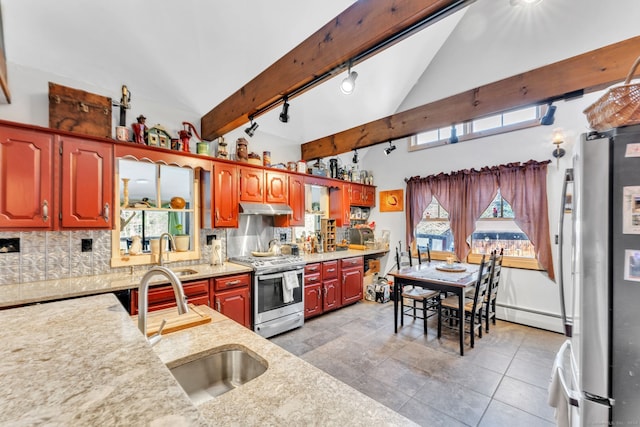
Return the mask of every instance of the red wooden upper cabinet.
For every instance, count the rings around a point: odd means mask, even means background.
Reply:
[[[213,198],[213,219],[214,227],[238,227],[238,190],[237,167],[231,164],[214,162],[213,169],[214,182],[213,189],[214,193]]]
[[[266,192],[264,200],[267,203],[280,203],[287,204],[289,200],[288,182],[286,173],[267,170],[264,173],[266,185]]]
[[[364,206],[370,207],[374,207],[375,205],[375,186],[365,185],[363,187],[363,200]]]
[[[293,211],[289,221],[289,226],[304,226],[305,222],[305,190],[304,177],[298,175],[290,174],[289,179],[289,205]]]
[[[336,226],[341,227],[345,227],[350,225],[350,184],[346,183],[340,183],[337,188],[330,188],[329,193],[330,201],[329,203],[330,217],[336,219]]]
[[[264,173],[262,169],[243,166],[239,166],[240,182],[240,200],[242,201],[263,203],[264,199]]]
[[[113,156],[112,144],[108,144],[68,137],[62,137],[62,166],[61,219],[63,227],[76,228],[108,229],[112,228],[113,218]]]
[[[54,225],[54,211],[55,207],[54,192],[54,135],[36,131],[7,127],[0,125],[0,228],[21,228],[52,229]]]

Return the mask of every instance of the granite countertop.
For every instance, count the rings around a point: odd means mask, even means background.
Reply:
[[[159,426],[240,425],[415,425],[407,419],[215,311],[209,310],[212,317],[211,323],[168,334],[152,348],[113,295],[99,295],[0,311],[1,328],[0,371],[4,383],[0,391],[0,412],[5,423],[24,425],[42,424],[61,425],[153,425]],[[263,359],[268,365],[267,371],[253,381],[195,407],[167,369],[225,348],[241,348]]]
[[[123,290],[137,288],[143,276],[148,270],[137,270],[134,274],[124,273],[116,273],[69,278],[7,285],[0,285],[0,308],[61,299],[115,292]],[[207,264],[183,266],[166,265],[174,270],[189,269],[195,270],[197,273],[179,277],[184,282],[213,277],[252,272],[251,267],[226,262],[222,265],[214,266]],[[151,279],[151,284],[169,283],[163,276],[157,276]]]
[[[16,284],[0,285],[0,308],[10,307],[47,301],[121,291],[123,290],[137,288],[143,275],[148,270],[136,270],[135,274],[125,273],[116,273],[51,280]],[[194,269],[196,273],[179,277],[183,282],[214,277],[251,272],[252,268],[242,265],[226,262],[222,265],[214,266],[207,264],[203,264],[183,266],[168,264],[169,268],[178,270],[183,269]],[[318,254],[304,254],[303,259],[309,263],[350,257],[383,254],[387,252],[386,250],[349,250]],[[157,276],[152,279],[151,284],[169,283],[163,276]]]

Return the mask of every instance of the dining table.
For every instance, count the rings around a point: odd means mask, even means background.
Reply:
[[[460,355],[464,355],[465,324],[464,313],[465,294],[476,284],[479,265],[458,262],[451,264],[441,261],[430,261],[411,266],[405,266],[389,273],[394,279],[393,293],[394,311],[394,333],[398,332],[398,316],[402,290],[404,286],[411,285],[456,295],[458,299],[458,316]]]

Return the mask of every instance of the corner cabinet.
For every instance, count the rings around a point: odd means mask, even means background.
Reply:
[[[61,135],[11,124],[0,123],[0,229],[13,229],[57,230],[62,228],[77,229],[85,228],[100,229],[112,229],[113,189],[112,185],[113,169],[112,144]]]

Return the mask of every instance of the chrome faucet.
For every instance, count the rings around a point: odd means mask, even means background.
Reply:
[[[174,293],[177,305],[178,314],[184,314],[188,312],[188,307],[182,284],[180,280],[173,271],[166,267],[162,266],[153,266],[142,278],[139,286],[138,305],[138,325],[139,329],[146,338],[147,326],[148,296],[150,278],[154,276],[161,275],[167,278],[171,283]],[[161,333],[164,326],[165,322],[163,321],[158,332],[154,335],[148,338],[149,343],[152,345],[156,344],[161,338]]]
[[[168,251],[166,252],[171,252],[171,248],[175,248],[175,242],[172,235],[170,233],[166,232],[160,235],[159,240],[159,256],[158,265],[163,267],[164,263],[163,254],[164,240],[164,236],[168,237],[170,243],[170,247]]]

